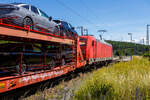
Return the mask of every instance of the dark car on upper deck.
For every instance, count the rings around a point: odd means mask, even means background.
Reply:
[[[77,38],[78,35],[77,32],[76,32],[74,27],[69,23],[65,21],[59,20],[52,20],[56,23],[57,23],[60,29],[60,35],[63,36],[69,37],[72,38]]]
[[[47,32],[54,33],[58,31],[57,26],[57,25],[52,19],[51,21],[51,17],[50,17],[44,12],[38,8],[32,5],[21,3],[13,3],[9,4],[0,4],[0,18],[6,18],[4,19],[8,18],[10,20],[6,22],[10,22],[9,21],[12,23],[20,26],[30,25],[30,28],[34,29],[38,29],[39,30],[43,29]]]

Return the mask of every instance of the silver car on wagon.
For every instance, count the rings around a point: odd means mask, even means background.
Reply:
[[[51,17],[50,17],[44,12],[38,8],[32,5],[21,3],[12,3],[10,4],[0,4],[0,18],[7,18],[11,19],[12,23],[19,25],[19,26],[30,25],[30,28],[35,29],[41,30],[43,29],[47,31],[45,32],[49,32],[54,33],[58,31],[57,26],[57,24],[53,21]],[[15,18],[16,17],[18,18]]]

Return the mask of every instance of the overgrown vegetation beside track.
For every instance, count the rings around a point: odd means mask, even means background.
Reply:
[[[75,99],[78,100],[149,100],[150,98],[150,63],[148,59],[139,57],[137,58],[137,57],[132,60],[133,61],[127,62],[121,62],[117,64],[115,64],[109,67],[105,67],[96,71],[95,71],[89,76],[85,79],[79,89],[75,91]]]

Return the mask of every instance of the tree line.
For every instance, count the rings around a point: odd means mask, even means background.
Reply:
[[[115,41],[107,40],[105,41],[111,44],[112,44],[113,48],[114,57],[115,56],[126,56],[137,55],[144,56],[142,55],[149,56],[150,58],[150,46],[141,44],[134,43],[128,42]]]

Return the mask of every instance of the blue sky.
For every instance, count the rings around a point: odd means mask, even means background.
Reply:
[[[102,36],[106,39],[116,40],[119,41],[121,40],[126,41],[130,39],[128,35],[129,32],[134,34],[133,35],[133,39],[137,41],[139,41],[141,38],[146,36],[146,24],[150,24],[150,0],[0,0],[0,3],[21,2],[22,2],[34,5],[39,8],[46,12],[49,16],[51,16],[55,19],[62,19],[71,23],[75,27],[79,26],[83,26],[87,28],[89,30],[89,34],[92,34],[96,36],[94,37],[98,37],[98,35],[97,30],[101,29],[105,29],[109,32],[107,32]]]

